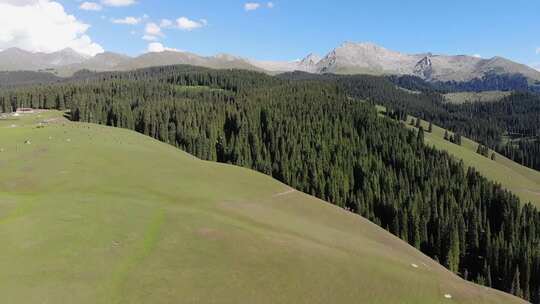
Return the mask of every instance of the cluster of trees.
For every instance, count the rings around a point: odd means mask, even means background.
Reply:
[[[405,76],[385,78],[374,76],[357,75],[353,76],[315,75],[297,73],[290,73],[281,76],[286,79],[316,79],[333,80],[337,82],[353,97],[367,100],[374,104],[382,105],[389,109],[388,112],[405,121],[408,114],[436,124],[479,142],[517,162],[534,169],[540,170],[540,115],[540,95],[526,91],[514,93],[497,102],[456,104],[445,103],[442,92],[461,90],[465,88],[441,87],[413,76]],[[418,90],[413,92],[397,87],[394,82],[409,89]],[[508,136],[513,140],[507,141]]]
[[[488,157],[489,155],[489,151],[490,151],[488,147],[485,146],[480,144],[477,149],[476,153],[477,153],[484,156],[484,157]]]
[[[490,150],[489,148],[485,146],[480,144],[477,149],[476,153],[477,153],[483,156],[491,159],[492,160],[496,160],[496,155],[493,151],[490,156]]]
[[[351,91],[340,82],[331,79],[315,80],[286,80],[246,71],[217,71],[179,66],[144,70],[127,73],[112,73],[79,82],[0,91],[0,109],[7,110],[20,106],[70,109],[73,120],[92,122],[132,129],[176,146],[204,159],[234,164],[254,169],[272,176],[298,189],[364,216],[407,242],[467,279],[521,296],[540,304],[540,228],[540,212],[529,204],[521,204],[518,198],[449,155],[423,144],[423,127],[417,132],[404,128],[400,122],[380,116],[372,105],[351,97]],[[385,92],[373,91],[372,100]],[[400,111],[392,111],[393,115],[400,116]],[[400,102],[400,94],[392,97]]]
[[[540,138],[536,137],[526,138],[515,140],[503,146],[500,152],[515,161],[525,166],[536,169],[536,170],[540,170]]]
[[[453,134],[451,135],[446,129],[443,137],[444,139],[453,143],[457,145],[461,145],[462,143],[462,139],[460,134],[458,133]]]

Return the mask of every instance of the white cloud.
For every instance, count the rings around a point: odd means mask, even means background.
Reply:
[[[473,56],[473,57],[477,58],[481,58],[483,57],[479,54],[475,54],[471,56]]]
[[[160,27],[165,28],[171,28],[173,26],[173,22],[171,20],[167,19],[162,19],[160,23]]]
[[[244,10],[250,12],[248,11],[253,11],[264,8],[271,9],[272,9],[275,7],[275,3],[273,2],[266,2],[266,4],[262,4],[258,2],[248,2],[244,4]]]
[[[156,29],[155,26],[165,29],[178,29],[186,31],[191,31],[206,26],[208,23],[206,19],[192,20],[186,17],[180,17],[174,21],[174,22],[168,19],[163,19],[160,21],[159,26],[156,24],[151,25],[151,30]],[[147,34],[156,35],[151,33],[150,34],[147,30]]]
[[[180,52],[182,51],[178,49],[165,47],[162,43],[157,42],[153,42],[148,45],[147,52],[160,52],[169,51]]]
[[[137,2],[134,0],[101,0],[102,4],[107,6],[118,7],[129,6],[134,4]]]
[[[133,25],[139,24],[141,21],[141,19],[139,18],[129,16],[124,18],[118,19],[112,19],[112,22],[116,24],[120,24]]]
[[[178,28],[182,30],[189,31],[206,26],[207,25],[207,21],[208,20],[202,19],[198,21],[190,20],[189,18],[185,17],[181,17],[176,20],[177,26]]]
[[[530,65],[532,68],[537,70],[540,71],[540,63],[534,63]]]
[[[244,4],[244,9],[247,11],[252,11],[256,10],[260,8],[260,3],[250,2]]]
[[[18,47],[30,51],[51,52],[60,50],[69,47],[83,54],[92,55],[103,52],[103,48],[98,44],[92,41],[86,33],[90,26],[80,21],[74,16],[66,13],[63,6],[59,2],[48,0],[0,0],[0,49],[4,49],[12,47]]]
[[[83,2],[79,7],[80,9],[90,11],[98,11],[102,10],[102,6],[100,4],[93,2]]]
[[[149,52],[161,52],[165,51],[165,46],[164,48],[163,44],[156,42],[149,44],[147,50]]]
[[[148,41],[155,41],[159,40],[159,38],[155,36],[149,35],[143,35],[142,38],[143,40]]]
[[[0,0],[0,3],[10,4],[14,6],[23,6],[36,4],[39,1],[37,0]]]
[[[161,29],[156,23],[150,22],[151,23],[147,23],[145,28],[145,32],[147,35],[158,36],[164,36],[161,30]]]

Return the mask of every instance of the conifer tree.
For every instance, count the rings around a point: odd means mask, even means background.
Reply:
[[[516,267],[512,281],[511,287],[510,289],[510,293],[519,297],[522,297],[522,291],[520,285],[520,274],[519,267],[516,266]]]
[[[424,131],[422,126],[420,126],[418,132],[417,137],[417,141],[421,144],[425,143],[424,142]]]

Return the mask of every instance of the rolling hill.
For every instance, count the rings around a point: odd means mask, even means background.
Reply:
[[[19,86],[39,84],[47,84],[51,83],[60,82],[66,79],[64,79],[55,75],[51,73],[46,72],[24,71],[12,71],[10,72],[0,72],[0,88],[6,87]]]
[[[131,131],[63,120],[61,112],[52,111],[0,120],[0,240],[4,246],[0,264],[0,292],[7,303],[182,303],[525,303],[518,298],[464,281],[418,251],[365,219],[290,188],[264,175],[238,167],[202,161],[173,147]]]

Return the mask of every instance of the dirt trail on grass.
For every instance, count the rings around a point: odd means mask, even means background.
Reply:
[[[278,197],[294,193],[295,192],[297,191],[294,189],[289,189],[289,190],[273,195],[273,197]]]
[[[523,190],[532,194],[540,196],[540,191],[528,189],[523,189]]]

